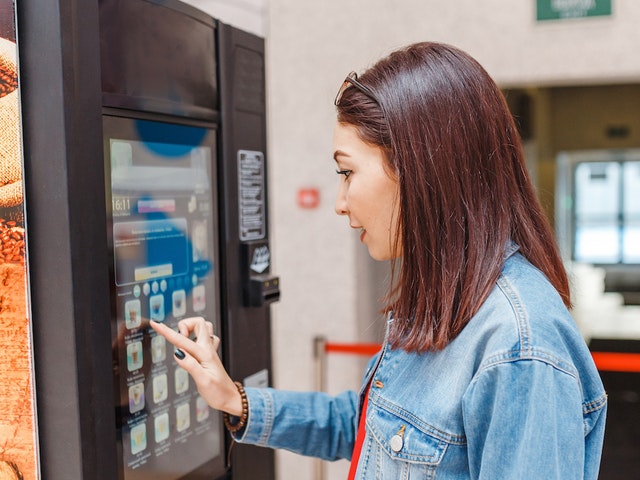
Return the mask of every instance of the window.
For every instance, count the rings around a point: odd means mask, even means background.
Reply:
[[[574,181],[574,209],[573,214],[574,226],[573,259],[580,262],[600,264],[640,263],[640,161],[610,161],[608,162],[580,162],[575,166]]]
[[[619,265],[640,264],[640,152],[634,150],[622,152],[580,152],[564,153],[559,156],[558,169],[558,188],[556,194],[556,220],[559,237],[566,258],[579,262],[601,265]]]

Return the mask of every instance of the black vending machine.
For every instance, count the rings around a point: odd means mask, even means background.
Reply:
[[[93,8],[60,0],[60,85],[72,92],[60,100],[63,122],[70,119],[85,132],[67,128],[59,165],[42,155],[47,134],[36,111],[43,111],[35,96],[53,74],[31,60],[25,66],[32,90],[25,100],[25,161],[28,171],[27,189],[34,199],[26,206],[35,231],[47,229],[57,207],[69,220],[52,238],[71,245],[58,258],[68,275],[60,275],[60,265],[47,264],[53,241],[36,238],[31,244],[34,340],[42,477],[128,480],[163,479],[274,479],[274,458],[271,450],[231,443],[219,413],[210,409],[185,371],[174,362],[173,349],[147,325],[151,319],[175,328],[180,319],[199,315],[212,322],[223,343],[221,355],[231,377],[249,386],[269,386],[271,373],[269,304],[279,298],[279,279],[271,274],[268,229],[264,40],[218,21],[195,8],[175,0],[97,0]],[[59,291],[69,290],[68,313],[73,335],[52,326],[51,293],[38,290],[56,279]],[[25,55],[36,53],[35,27],[47,14],[23,10]],[[71,348],[76,368],[60,369],[60,350]],[[47,195],[63,189],[68,200],[58,207]],[[61,382],[74,384],[59,402],[55,400]],[[85,17],[71,11],[77,7],[85,10]],[[82,290],[88,282],[91,293]]]

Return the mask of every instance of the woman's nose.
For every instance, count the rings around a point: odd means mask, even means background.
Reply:
[[[348,205],[346,199],[345,182],[341,181],[336,198],[335,205],[335,212],[339,215],[347,215],[348,211]]]

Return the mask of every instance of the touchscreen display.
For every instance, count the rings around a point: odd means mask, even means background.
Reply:
[[[110,242],[113,262],[111,272],[112,281],[114,376],[122,480],[198,478],[211,478],[223,468],[223,438],[220,418],[199,395],[191,378],[175,361],[172,347],[148,326],[150,318],[176,329],[178,321],[189,316],[202,316],[213,322],[218,333],[219,304],[217,261],[217,208],[215,194],[215,132],[208,129],[106,116],[104,122]]]

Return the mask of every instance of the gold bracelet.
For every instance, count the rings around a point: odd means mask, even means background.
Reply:
[[[240,382],[235,381],[234,383],[240,394],[242,403],[242,413],[239,419],[236,423],[231,423],[230,415],[225,412],[223,415],[224,424],[227,429],[230,433],[235,433],[241,429],[246,425],[248,418],[248,402],[245,390],[243,386]]]

